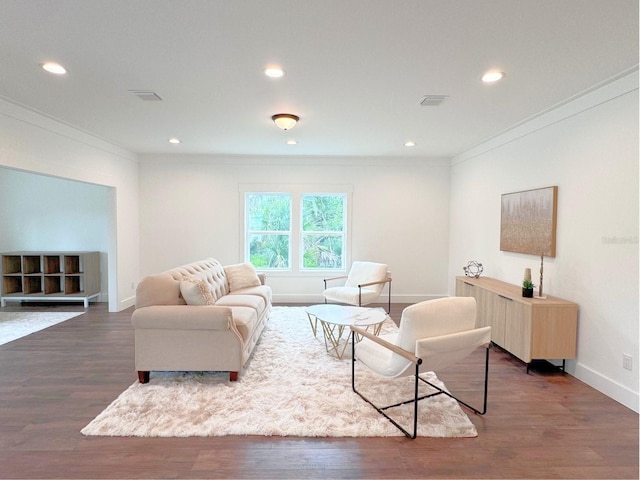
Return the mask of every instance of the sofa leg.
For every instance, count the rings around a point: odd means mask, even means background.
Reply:
[[[238,372],[236,371],[230,371],[229,374],[229,380],[233,382],[238,380]]]
[[[150,374],[150,372],[148,371],[138,371],[138,378],[140,383],[144,384],[149,382]]]

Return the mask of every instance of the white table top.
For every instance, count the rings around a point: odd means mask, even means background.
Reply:
[[[321,321],[338,325],[351,326],[366,326],[378,324],[386,320],[387,314],[383,308],[373,308],[350,306],[331,304],[318,304],[306,308],[306,313],[314,316]]]

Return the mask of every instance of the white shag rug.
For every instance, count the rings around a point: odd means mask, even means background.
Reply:
[[[237,382],[228,382],[228,373],[204,372],[152,372],[149,384],[141,384],[136,381],[80,432],[85,435],[154,437],[176,437],[242,435],[325,437],[403,436],[401,432],[351,389],[351,358],[338,359],[327,354],[321,331],[314,337],[303,307],[274,307],[260,340]],[[438,395],[420,402],[418,435],[426,437],[476,437],[476,429],[456,401],[444,395]],[[412,399],[413,381],[412,376],[387,381],[356,362],[356,387],[380,405],[388,405],[400,400]],[[391,416],[408,430],[412,430],[412,406],[402,406]],[[398,329],[389,318],[384,324],[383,333]],[[432,383],[444,386],[431,371],[426,374]],[[425,385],[425,392],[434,390]]]
[[[0,345],[2,345],[62,322],[80,315],[84,312],[43,312],[0,312]]]

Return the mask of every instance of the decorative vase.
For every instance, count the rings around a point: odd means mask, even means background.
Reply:
[[[523,287],[522,290],[522,297],[531,298],[533,297],[533,288],[528,289]]]

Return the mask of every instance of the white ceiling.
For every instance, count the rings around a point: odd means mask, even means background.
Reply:
[[[369,156],[453,156],[553,106],[638,66],[638,0],[111,0],[0,0],[0,96],[72,125],[138,153],[168,153]],[[289,133],[279,130],[269,118],[276,113],[295,113],[302,119]],[[51,59],[66,65],[69,74],[60,78],[41,71],[40,64]],[[507,72],[504,81],[490,86],[480,83],[480,75],[489,68]],[[281,80],[267,79],[262,70],[269,64],[280,64],[287,73]],[[432,94],[449,96],[440,107],[419,107],[421,97]],[[164,99],[160,102],[141,101],[130,90],[152,90]],[[179,146],[166,142],[173,135],[183,140]],[[417,142],[413,149],[402,146],[407,139]],[[287,138],[298,139],[298,146],[285,145]]]

